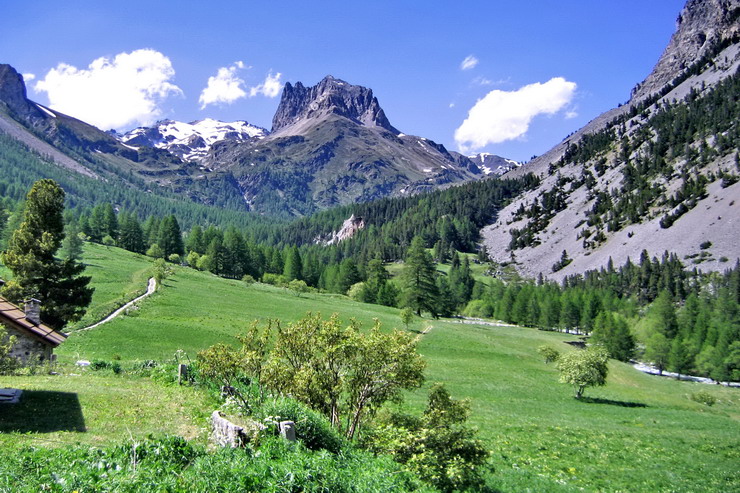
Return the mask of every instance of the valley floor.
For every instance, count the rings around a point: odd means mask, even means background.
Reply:
[[[423,406],[427,389],[433,382],[444,382],[455,398],[471,398],[473,413],[471,418],[491,452],[494,471],[486,480],[497,491],[740,491],[737,465],[740,461],[740,394],[738,389],[656,378],[612,360],[606,387],[587,390],[585,399],[575,400],[570,387],[559,383],[556,368],[543,362],[535,350],[546,343],[563,352],[575,350],[565,342],[575,339],[574,335],[508,326],[457,323],[443,320],[416,319],[408,329],[421,334],[420,351],[428,361],[426,388],[409,394],[405,406],[417,410]],[[178,268],[161,290],[139,303],[140,308],[87,332],[73,333],[57,352],[64,366],[82,358],[120,364],[124,372],[80,370],[79,375],[0,377],[0,385],[25,389],[23,408],[0,408],[0,442],[3,448],[29,446],[53,447],[74,443],[104,445],[164,431],[202,439],[207,415],[214,405],[196,389],[169,385],[131,374],[127,370],[144,360],[171,360],[181,350],[193,358],[198,351],[216,342],[226,342],[256,319],[279,318],[286,321],[298,319],[310,311],[329,315],[337,311],[343,320],[358,319],[368,328],[376,317],[387,327],[402,326],[396,309],[354,302],[343,296],[311,294],[297,296],[288,290],[257,284],[249,286],[185,268]],[[129,299],[145,285],[147,259],[117,249],[86,245],[86,259],[95,258],[87,273],[111,284],[98,294],[97,304]],[[710,407],[690,399],[699,390],[710,393],[718,402]]]

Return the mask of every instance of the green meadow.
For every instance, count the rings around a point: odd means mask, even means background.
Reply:
[[[563,352],[575,350],[565,343],[577,336],[515,327],[464,324],[419,318],[409,328],[417,332],[432,327],[422,338],[419,349],[428,362],[427,383],[444,382],[455,398],[470,398],[473,412],[471,418],[491,452],[494,472],[488,475],[488,484],[498,491],[740,491],[740,389],[684,382],[643,374],[626,364],[612,361],[606,387],[587,389],[585,400],[575,401],[571,388],[559,383],[556,367],[544,363],[535,350],[546,343]],[[215,342],[226,341],[257,319],[277,318],[286,321],[298,319],[308,312],[339,313],[343,321],[354,317],[367,328],[376,318],[386,327],[401,327],[397,309],[354,302],[342,296],[311,293],[298,296],[288,290],[260,284],[249,285],[178,266],[160,290],[120,318],[88,331],[74,332],[56,351],[64,367],[79,359],[117,361],[125,368],[145,359],[170,360],[178,349],[191,356]],[[2,385],[80,393],[79,404],[86,421],[97,425],[69,436],[31,430],[25,435],[3,435],[1,444],[55,436],[90,444],[127,438],[126,428],[139,421],[146,430],[157,431],[160,426],[153,417],[164,412],[170,425],[187,437],[199,436],[198,427],[204,425],[210,403],[194,389],[167,387],[147,379],[125,375],[93,375],[88,371],[83,376],[4,377]],[[84,258],[96,289],[91,313],[101,317],[145,289],[149,259],[117,249],[87,244]],[[120,395],[140,386],[142,391],[135,394],[138,412],[114,414],[121,405]],[[425,401],[426,388],[409,394],[405,406],[418,411]],[[689,399],[694,392],[709,391],[718,401],[711,407]],[[110,430],[91,438],[95,427]]]

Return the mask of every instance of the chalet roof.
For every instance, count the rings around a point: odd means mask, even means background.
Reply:
[[[48,344],[56,347],[67,338],[67,335],[53,329],[42,323],[36,324],[27,319],[24,310],[15,305],[4,298],[0,296],[0,322],[4,322],[21,331],[26,332]]]

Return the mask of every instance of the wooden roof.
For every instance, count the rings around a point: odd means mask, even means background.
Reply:
[[[20,308],[2,297],[0,297],[0,322],[5,322],[9,324],[13,327],[23,332],[26,332],[48,344],[56,347],[67,338],[67,335],[53,329],[47,326],[42,323],[36,324],[26,319],[25,312]]]

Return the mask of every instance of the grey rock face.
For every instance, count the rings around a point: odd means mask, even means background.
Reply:
[[[632,100],[637,101],[659,90],[703,55],[713,44],[737,35],[740,30],[738,15],[740,11],[740,0],[689,0],[677,18],[677,29],[661,57],[650,75],[633,89]]]
[[[46,115],[34,104],[27,99],[26,87],[22,75],[17,72],[13,67],[7,64],[0,64],[0,104],[4,103],[10,111],[17,116],[27,120],[36,119],[44,119]]]
[[[320,117],[332,113],[342,116],[365,126],[375,126],[383,128],[397,134],[398,132],[390,123],[374,95],[372,90],[361,86],[353,85],[329,75],[313,87],[305,87],[300,81],[293,86],[289,82],[285,85],[280,103],[273,120],[273,133],[300,120]]]

